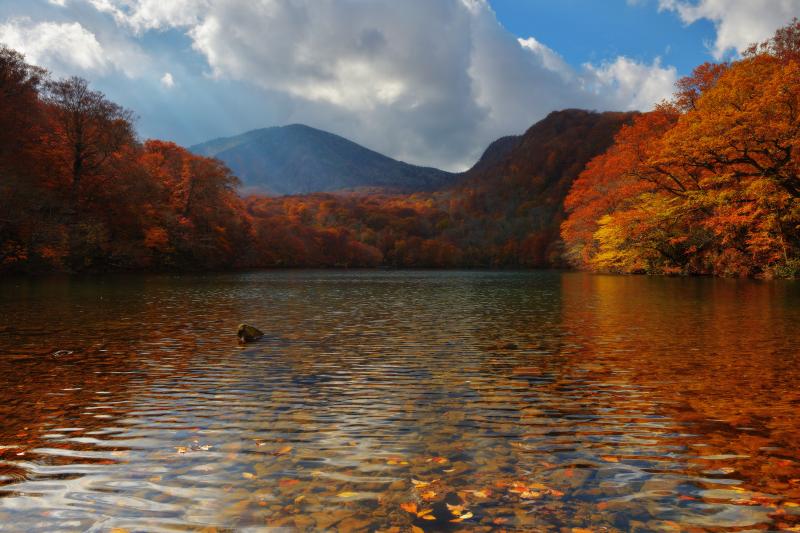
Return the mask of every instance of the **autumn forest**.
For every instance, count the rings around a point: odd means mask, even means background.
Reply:
[[[796,20],[733,62],[702,64],[678,83],[673,98],[644,113],[600,113],[576,110],[555,111],[521,136],[489,149],[477,165],[441,190],[420,192],[356,191],[289,196],[239,195],[237,177],[219,160],[198,156],[171,142],[138,139],[132,112],[112,102],[81,78],[55,79],[13,49],[0,50],[0,272],[246,269],[272,267],[345,267],[506,268],[571,267],[606,272],[742,277],[793,278],[800,273],[800,22]]]

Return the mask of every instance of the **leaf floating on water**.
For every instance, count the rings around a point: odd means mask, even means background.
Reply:
[[[423,488],[437,482],[439,480],[433,480],[429,482],[422,481],[412,478],[411,481],[414,486],[418,488]]]
[[[340,493],[337,496],[341,498],[351,498],[359,495],[359,493],[350,491],[344,491]]]
[[[182,454],[184,454],[188,452],[188,448],[187,447],[179,446],[176,448],[177,453]]]
[[[617,463],[619,462],[619,458],[614,456],[601,456],[601,459],[607,462]]]
[[[242,475],[245,479],[256,479],[256,475],[252,473],[248,472],[243,472]]]
[[[490,496],[490,492],[487,490],[475,490],[470,492],[475,496],[479,498],[487,498]]]
[[[294,503],[297,504],[298,504],[304,500],[306,496],[304,495],[300,495],[294,499]]]
[[[425,533],[423,529],[417,526],[412,525],[411,528],[411,532],[414,533]]]
[[[450,462],[447,458],[438,456],[429,459],[425,462],[432,462],[438,464],[442,464]]]
[[[520,492],[520,497],[524,499],[537,499],[542,497],[542,493],[541,492],[531,491],[525,491],[521,493]]]

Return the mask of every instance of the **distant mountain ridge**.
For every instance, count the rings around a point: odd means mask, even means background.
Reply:
[[[433,190],[444,187],[454,182],[459,175],[433,168],[417,166],[395,160],[335,134],[300,124],[257,129],[236,136],[216,139],[188,148],[196,154],[220,159],[242,180],[245,190],[281,195],[369,188],[379,188],[402,192]]]

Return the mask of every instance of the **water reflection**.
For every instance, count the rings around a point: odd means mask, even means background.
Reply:
[[[39,531],[124,528],[143,530],[285,526],[301,529],[370,530],[414,525],[426,529],[494,527],[554,530],[587,527],[611,531],[780,529],[800,526],[800,392],[797,348],[800,290],[796,284],[694,279],[652,279],[553,273],[407,272],[277,272],[238,275],[117,277],[95,280],[7,281],[0,285],[0,528]],[[265,341],[242,348],[236,345],[235,328],[243,320],[257,325],[269,333]]]

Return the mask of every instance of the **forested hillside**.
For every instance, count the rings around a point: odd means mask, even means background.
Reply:
[[[478,163],[454,183],[439,188],[405,193],[315,193],[291,196],[238,196],[237,179],[221,161],[192,153],[170,142],[137,140],[131,114],[77,78],[56,81],[9,48],[0,51],[0,271],[172,270],[275,267],[546,267],[566,264],[599,271],[736,276],[794,277],[800,269],[800,24],[796,20],[768,42],[752,47],[742,59],[729,63],[700,65],[691,76],[680,81],[674,97],[647,113],[600,113],[578,110],[555,111],[522,135],[503,138],[492,144]]]
[[[221,268],[240,264],[238,255],[247,246],[249,226],[242,214],[242,201],[233,190],[237,180],[219,161],[195,156],[177,145],[158,141],[138,142],[132,123],[132,113],[109,101],[101,93],[91,90],[84,79],[51,80],[44,70],[27,64],[18,52],[0,47],[0,240],[0,271],[73,271],[118,269]]]
[[[673,99],[640,116],[618,134],[613,148],[592,161],[575,183],[565,203],[570,214],[562,229],[568,258],[575,266],[601,271],[732,276],[795,277],[800,273],[800,58],[800,22],[796,21],[777,32],[773,39],[750,48],[741,60],[725,64],[703,64],[679,83]]]

